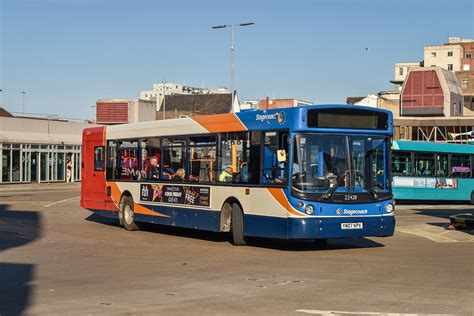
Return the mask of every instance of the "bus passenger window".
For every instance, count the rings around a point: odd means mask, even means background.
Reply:
[[[416,152],[414,158],[414,175],[417,176],[434,176],[434,154],[432,153],[426,153]]]
[[[451,154],[451,177],[464,178],[469,178],[471,173],[470,155],[455,154]]]
[[[260,138],[259,136],[260,132],[239,132],[237,133],[227,133],[221,135],[218,165],[218,181],[221,182],[244,183],[258,183],[258,173],[260,161]]]
[[[448,154],[436,154],[436,163],[437,167],[436,174],[437,177],[447,177],[449,173],[448,162]]]
[[[216,167],[216,151],[217,145],[215,136],[199,136],[195,137],[190,137],[189,141],[190,163],[190,182],[213,182],[216,177],[217,168]]]
[[[154,138],[142,139],[141,146],[140,167],[140,171],[139,175],[141,180],[146,180],[151,181],[160,179],[160,169],[161,155],[159,138]]]
[[[129,141],[131,140],[123,140],[118,142],[119,146],[119,151],[118,149],[119,155],[119,180],[137,180],[139,175],[138,162],[138,142],[135,140]]]
[[[117,159],[117,151],[116,142],[112,140],[110,140],[109,142],[108,140],[107,153],[106,174],[106,178],[109,180],[113,180],[118,178]]]
[[[288,132],[284,131],[273,131],[264,133],[264,161],[262,173],[262,183],[285,184],[288,180],[288,149],[289,141]]]
[[[394,176],[407,176],[412,174],[411,156],[411,152],[394,152],[393,154],[392,165],[392,171]]]
[[[187,142],[185,138],[181,137],[168,137],[162,139],[162,153],[163,157],[162,159],[163,163],[162,170],[162,180],[173,180],[178,169],[183,169],[186,171],[186,148]]]
[[[103,146],[99,146],[94,148],[94,171],[104,171],[105,158],[104,155],[104,148]]]

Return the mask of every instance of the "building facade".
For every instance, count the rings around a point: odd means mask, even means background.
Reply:
[[[176,95],[186,95],[209,94],[227,94],[230,92],[225,88],[212,89],[206,88],[200,88],[182,85],[177,83],[164,82],[162,83],[157,83],[153,84],[153,90],[141,91],[140,94],[140,100],[154,101],[156,104],[156,111],[159,111],[162,104],[165,96]]]
[[[83,129],[93,125],[66,121],[32,118],[0,117],[0,184],[13,183],[67,182],[81,181],[81,146]]]
[[[463,115],[463,97],[455,76],[453,72],[447,70],[439,67],[433,67],[429,68],[421,67],[411,69],[402,87],[400,102],[400,112],[401,116],[434,116],[455,117]]]
[[[397,62],[396,64],[395,62],[394,73],[394,79],[390,81],[395,85],[395,90],[401,91],[402,86],[407,76],[410,69],[414,68],[423,67],[423,62]]]
[[[149,121],[155,119],[156,106],[156,102],[152,101],[142,100],[116,99],[101,99],[96,102],[96,123],[101,124],[109,125]]]
[[[453,72],[461,71],[461,59],[463,55],[463,47],[460,45],[453,45],[447,45],[425,46],[424,51],[424,67],[440,67]]]

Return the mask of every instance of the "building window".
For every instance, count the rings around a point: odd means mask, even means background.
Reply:
[[[471,58],[472,54],[471,56],[471,53],[466,53],[465,56],[465,58]]]
[[[462,81],[462,88],[465,89],[469,87],[469,78],[463,78]]]
[[[463,71],[470,71],[470,64],[464,64],[463,67]]]
[[[453,56],[453,52],[452,51],[448,51],[448,57],[452,57]]]
[[[453,69],[453,64],[448,64],[448,70],[452,71]]]
[[[431,52],[431,57],[434,57],[432,58],[436,57],[436,52]]]
[[[434,64],[432,65],[430,66],[432,67],[436,67],[436,65]]]
[[[403,74],[403,67],[400,67],[399,70],[399,75],[402,76]]]

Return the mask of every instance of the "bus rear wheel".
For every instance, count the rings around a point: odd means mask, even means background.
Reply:
[[[121,205],[121,216],[123,225],[126,230],[131,231],[139,230],[139,226],[135,223],[134,219],[134,215],[133,206],[134,205],[133,200],[131,196],[126,196],[128,197],[125,197]]]
[[[240,206],[236,203],[235,202],[232,206],[231,221],[232,241],[233,245],[238,246],[242,246],[246,245],[246,243],[244,235],[244,219],[243,212]]]

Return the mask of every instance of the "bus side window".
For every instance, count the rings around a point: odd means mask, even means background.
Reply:
[[[463,178],[469,178],[471,173],[471,166],[470,157],[469,155],[457,154],[452,154],[451,157],[451,175],[452,177]]]
[[[288,136],[288,132],[284,131],[272,131],[264,133],[264,151],[262,177],[262,183],[266,183],[283,184],[288,182],[288,162],[287,158],[289,137]]]
[[[104,151],[104,146],[96,146],[94,149],[94,171],[104,171],[105,158]]]
[[[118,178],[117,159],[117,151],[116,142],[112,140],[110,140],[109,142],[108,140],[107,152],[106,173],[106,178],[109,180],[113,180]]]
[[[216,177],[216,145],[217,147],[216,138],[213,134],[212,136],[197,136],[189,138],[189,147],[190,157],[189,161],[190,169],[190,182],[213,182]]]
[[[150,138],[142,140],[140,148],[141,148],[141,155],[139,161],[139,180],[145,180],[152,181],[160,179],[160,166],[161,160],[160,139],[156,137],[150,137]]]
[[[122,140],[118,142],[119,146],[119,167],[119,176],[118,174],[120,180],[137,180],[139,172],[138,167],[138,142],[135,140]]]

